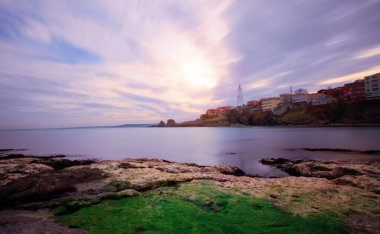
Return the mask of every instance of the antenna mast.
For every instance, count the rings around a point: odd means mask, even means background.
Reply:
[[[243,97],[241,85],[239,84],[237,92],[237,106],[239,106],[243,104]]]

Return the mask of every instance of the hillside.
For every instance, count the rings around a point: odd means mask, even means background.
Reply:
[[[341,125],[339,124],[355,125],[380,124],[380,100],[365,100],[361,101],[353,101],[349,102],[339,101],[331,104],[318,106],[308,105],[296,105],[286,111],[281,115],[277,116],[268,111],[254,111],[244,108],[241,110],[232,109],[224,114],[218,115],[210,115],[204,114],[200,116],[200,118],[193,121],[188,121],[180,123],[175,123],[174,120],[170,120],[170,123],[164,126],[173,127],[185,127],[208,126],[223,126],[240,125],[255,126],[278,125]]]

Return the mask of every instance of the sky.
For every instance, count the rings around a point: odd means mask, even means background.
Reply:
[[[336,87],[374,73],[380,72],[380,0],[190,0],[114,0],[110,1],[98,0],[0,0],[0,129],[66,127],[136,123],[153,123],[171,118],[178,122],[197,118],[209,108],[225,105],[236,105],[237,86],[241,84],[245,101],[275,96],[289,91],[290,84],[294,89],[305,88],[310,92],[329,87]]]

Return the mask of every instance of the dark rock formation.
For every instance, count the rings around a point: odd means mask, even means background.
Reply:
[[[159,127],[166,127],[166,125],[164,121],[160,121],[158,125],[156,126]]]
[[[75,184],[101,179],[106,177],[106,174],[102,171],[98,169],[86,168],[80,168],[73,170],[60,170],[41,173],[14,180],[0,188],[0,207],[7,207],[22,203],[41,201],[48,200],[67,192],[71,192],[76,191]]]
[[[51,167],[57,170],[62,169],[69,167],[80,165],[89,165],[96,162],[94,161],[96,160],[78,160],[60,159],[41,159],[43,160],[31,161],[34,163],[38,163],[46,165]]]
[[[175,120],[171,119],[168,119],[167,122],[166,126],[168,127],[172,127],[176,126],[176,124]]]

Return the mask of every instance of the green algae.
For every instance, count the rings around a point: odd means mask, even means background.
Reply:
[[[296,216],[286,211],[278,209],[268,200],[235,193],[219,187],[212,181],[195,181],[187,183],[183,183],[177,186],[165,187],[146,192],[141,196],[104,201],[99,204],[82,208],[71,214],[56,216],[58,220],[66,223],[73,227],[85,228],[92,233],[135,233],[139,232],[150,233],[345,233],[345,222],[339,217],[333,214],[321,213],[317,215],[301,216]],[[58,207],[55,211],[62,209]]]

